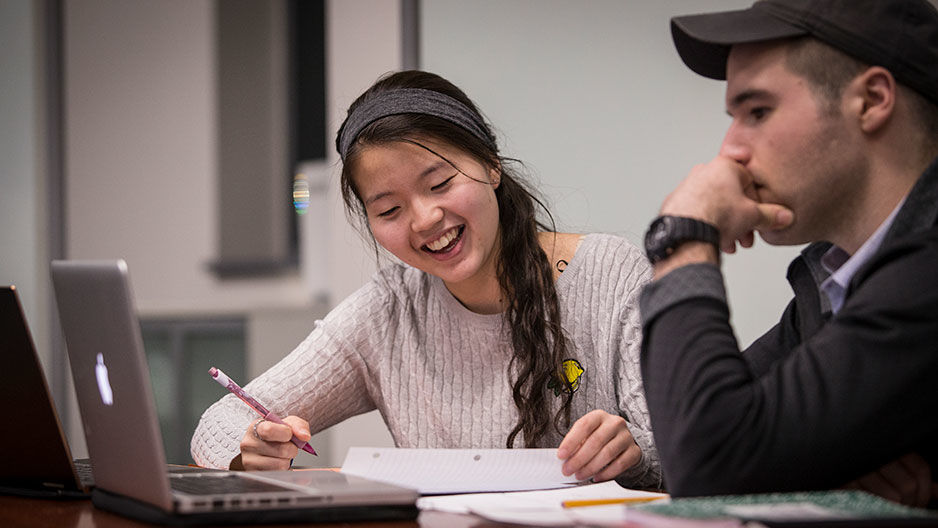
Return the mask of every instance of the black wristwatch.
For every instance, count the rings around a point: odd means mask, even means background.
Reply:
[[[682,243],[689,241],[700,241],[712,244],[718,249],[720,239],[718,229],[711,224],[694,218],[674,216],[659,216],[650,225],[644,239],[646,254],[652,265],[669,257]]]

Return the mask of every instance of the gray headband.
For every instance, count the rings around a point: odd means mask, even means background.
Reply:
[[[427,115],[443,119],[468,131],[487,144],[492,145],[493,140],[486,131],[486,127],[481,117],[456,99],[432,90],[416,89],[399,89],[381,93],[362,103],[347,117],[341,129],[337,144],[339,154],[344,162],[349,149],[364,128],[377,120],[387,116],[411,113]]]

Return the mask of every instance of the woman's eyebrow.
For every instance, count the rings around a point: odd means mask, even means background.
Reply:
[[[389,190],[384,192],[381,192],[371,197],[364,200],[364,204],[367,206],[380,199],[392,194]]]

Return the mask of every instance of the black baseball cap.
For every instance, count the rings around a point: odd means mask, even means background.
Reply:
[[[938,103],[938,10],[926,0],[759,0],[748,9],[675,17],[671,19],[672,36],[677,50],[685,64],[693,71],[705,77],[722,80],[726,78],[726,63],[731,45],[805,36],[811,36],[867,64],[881,66],[889,70],[898,81],[917,91],[932,101]]]

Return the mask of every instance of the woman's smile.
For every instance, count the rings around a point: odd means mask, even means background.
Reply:
[[[424,245],[422,249],[433,254],[443,254],[451,252],[456,245],[461,241],[465,225],[460,225],[447,230],[442,236]]]

